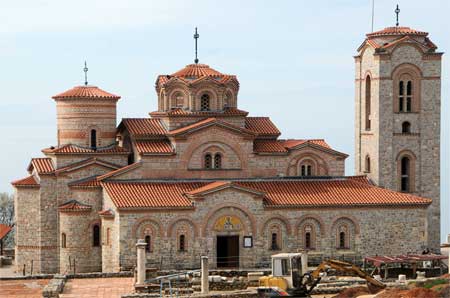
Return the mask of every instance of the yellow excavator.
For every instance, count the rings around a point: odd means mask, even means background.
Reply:
[[[335,260],[324,260],[314,271],[308,271],[304,263],[302,267],[302,256],[305,257],[302,253],[280,253],[272,256],[272,275],[261,277],[259,281],[258,293],[260,297],[275,297],[279,296],[298,297],[309,297],[313,289],[321,280],[321,273],[326,273],[330,270],[334,270],[355,275],[366,280],[368,288],[371,293],[375,293],[385,288],[384,284],[363,271],[357,266],[346,262]]]

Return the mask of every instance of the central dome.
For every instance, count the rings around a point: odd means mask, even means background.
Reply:
[[[204,64],[190,64],[188,65],[182,69],[170,75],[170,76],[188,78],[198,78],[207,76],[209,77],[213,77],[217,78],[224,77],[225,75],[209,67],[208,65]]]

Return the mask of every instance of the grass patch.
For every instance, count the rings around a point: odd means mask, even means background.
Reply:
[[[424,288],[430,289],[435,286],[437,285],[446,284],[450,282],[446,279],[435,279],[437,280],[428,281],[424,284]]]

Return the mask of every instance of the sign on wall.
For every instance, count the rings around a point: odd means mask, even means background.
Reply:
[[[217,231],[221,232],[232,231],[241,231],[243,227],[243,225],[241,221],[238,217],[232,216],[221,216],[216,222],[214,226],[214,230]]]

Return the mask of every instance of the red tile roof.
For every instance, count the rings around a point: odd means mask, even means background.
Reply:
[[[98,181],[97,176],[93,176],[95,177],[91,177],[84,179],[68,183],[69,187],[78,188],[96,188],[101,187],[99,180]]]
[[[56,95],[51,98],[56,99],[67,99],[71,98],[78,99],[111,99],[116,100],[120,99],[120,96],[107,92],[95,86],[77,86],[64,92]]]
[[[183,195],[186,192],[196,188],[201,187],[204,183],[188,183],[176,182],[172,183],[168,182],[155,183],[125,182],[102,182],[102,185],[117,208],[123,209],[132,208],[154,208],[158,209],[163,208],[193,208],[192,203],[188,198]]]
[[[253,148],[254,152],[259,153],[287,153],[288,151],[283,144],[283,143],[277,140],[257,140],[254,142],[254,146]]]
[[[170,136],[174,136],[205,127],[211,126],[212,125],[216,125],[224,127],[250,135],[255,135],[255,133],[245,128],[242,128],[216,118],[209,118],[202,120],[186,126],[181,128],[176,129],[171,131],[166,135]]]
[[[108,168],[113,169],[118,169],[122,166],[115,164],[96,158],[97,157],[92,157],[78,162],[76,162],[61,168],[59,168],[54,172],[58,174],[60,174],[59,173],[71,171],[88,166],[94,164],[101,165]]]
[[[209,77],[221,77],[225,76],[225,75],[209,67],[208,65],[204,64],[190,64],[188,65],[182,69],[170,75],[170,76],[188,78],[196,78],[208,76]]]
[[[87,211],[89,211],[93,208],[91,206],[84,204],[81,203],[75,200],[71,200],[63,204],[58,207],[58,210],[62,212],[66,211],[69,212],[78,211],[82,212]]]
[[[142,140],[144,141],[139,140],[134,143],[139,154],[144,154],[142,155],[151,154],[174,154],[174,150],[171,144],[167,139],[167,141],[151,140]]]
[[[416,30],[409,27],[387,27],[385,29],[366,34],[367,37],[385,36],[390,35],[410,35],[423,36],[427,36],[428,34],[427,32],[419,31]]]
[[[137,137],[144,137],[148,136],[153,137],[158,137],[165,136],[166,131],[167,132],[162,123],[159,119],[145,118],[124,118],[119,126],[120,129],[124,125],[131,135]]]
[[[115,176],[121,174],[141,166],[142,164],[141,162],[137,162],[120,168],[116,170],[109,172],[96,178],[100,181],[110,177]]]
[[[58,147],[52,147],[41,150],[45,153],[56,154],[129,154],[130,152],[124,148],[116,145],[112,146],[104,147],[99,147],[95,149],[80,146],[72,144],[69,144]]]
[[[0,240],[1,240],[6,237],[6,236],[12,229],[12,227],[8,225],[2,224],[0,224]]]
[[[28,171],[30,172],[34,169],[36,170],[38,174],[42,175],[43,174],[52,174],[55,170],[53,164],[53,162],[51,158],[32,158],[32,159],[28,167]]]
[[[290,148],[288,149],[295,147],[299,145],[308,143],[309,144],[313,144],[326,148],[331,149],[331,147],[327,144],[325,140],[321,139],[311,139],[307,140],[303,139],[289,139],[287,140],[280,140],[286,148]]]
[[[98,212],[99,215],[102,216],[111,217],[109,216],[114,216],[114,215],[111,210],[107,209],[109,210],[103,210]]]
[[[40,185],[33,175],[28,176],[28,177],[11,182],[12,185],[16,187],[40,187]]]
[[[245,128],[263,136],[279,136],[281,133],[278,129],[273,123],[270,119],[269,117],[247,117],[245,120]]]
[[[305,207],[347,207],[352,206],[356,207],[371,206],[428,206],[432,200],[423,198],[410,194],[396,192],[371,185],[372,184],[358,182],[353,178],[331,178],[329,179],[275,179],[249,180],[233,181],[233,185],[235,185],[265,193],[265,206],[281,208],[290,207],[296,208]],[[214,182],[197,181],[169,182],[156,181],[112,182],[102,182],[103,186],[116,206],[120,208],[192,208],[192,202],[185,196],[190,193],[201,192],[211,188],[223,186],[224,181]]]
[[[247,116],[249,112],[238,109],[234,107],[229,107],[221,111],[188,111],[180,108],[176,108],[171,110],[167,112],[158,112],[160,111],[151,112],[150,115],[156,117],[164,116],[177,117],[212,117],[235,116]]]

